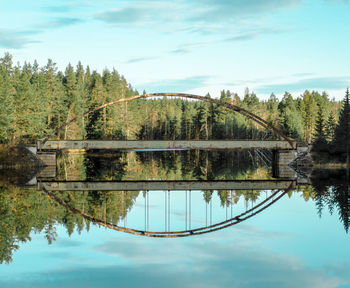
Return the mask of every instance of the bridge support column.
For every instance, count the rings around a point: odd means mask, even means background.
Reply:
[[[31,146],[24,147],[37,158],[40,162],[41,169],[39,173],[32,179],[26,184],[30,186],[33,185],[37,183],[38,179],[51,179],[56,177],[56,152],[39,152],[36,148]]]
[[[44,167],[45,166],[55,166],[56,168],[56,152],[43,152],[40,150],[34,145],[27,145],[23,147],[25,148],[31,153],[36,156],[36,158],[40,160]]]
[[[296,179],[298,176],[296,171],[292,168],[291,168],[289,164],[291,164],[297,157],[297,151],[295,150],[276,150],[275,149],[273,158],[274,162],[273,164],[274,172],[273,170],[274,177],[279,178],[283,178]]]
[[[41,160],[41,161],[44,165],[45,166],[52,166],[56,167],[56,152],[37,152],[36,157],[37,155],[37,158]]]

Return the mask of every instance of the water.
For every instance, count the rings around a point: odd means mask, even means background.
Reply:
[[[38,191],[35,186],[24,187],[26,180],[17,181],[13,178],[2,186],[0,194],[0,261],[0,287],[248,287],[350,287],[350,257],[348,228],[349,222],[349,188],[345,172],[340,170],[331,172],[315,171],[311,177],[314,185],[295,185],[284,191],[266,189],[262,190],[150,191],[111,191],[99,192],[85,191]],[[134,152],[103,155],[62,155],[58,160],[56,179],[41,179],[38,181],[121,181],[144,180],[198,181],[205,180],[275,180],[269,164],[252,153],[237,153],[178,151],[174,152]],[[224,221],[233,225],[213,232],[204,228]],[[174,232],[193,231],[177,235],[186,237],[146,237],[156,235],[149,232],[161,232],[163,236],[170,236]],[[139,236],[121,231],[125,227],[141,232]],[[195,235],[197,230],[208,233]],[[264,209],[253,215],[260,207]]]

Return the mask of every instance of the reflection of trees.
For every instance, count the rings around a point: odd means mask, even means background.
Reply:
[[[345,170],[336,170],[332,171],[317,171],[314,176],[313,183],[313,187],[315,194],[315,201],[318,213],[321,218],[323,209],[327,206],[330,213],[333,214],[335,209],[338,212],[340,220],[343,224],[347,233],[349,229],[350,213],[350,193],[349,186],[350,180]]]
[[[118,180],[159,179],[184,180],[193,179],[245,179],[246,174],[253,176],[256,170],[252,164],[252,158],[245,153],[233,152],[181,151],[168,151],[166,152],[139,152],[100,154],[96,155],[90,154],[63,154],[58,160],[57,172],[59,180],[75,180],[83,178],[90,180]],[[64,226],[70,236],[74,231],[79,233],[85,229],[89,230],[91,223],[54,202],[46,196],[32,188],[4,187],[0,189],[0,263],[11,261],[13,251],[19,248],[18,243],[28,241],[32,232],[44,233],[49,244],[56,240],[57,235],[56,228],[57,224]],[[133,205],[139,192],[67,192],[61,193],[57,192],[60,198],[82,212],[111,223],[117,223],[124,218]],[[227,205],[232,198],[227,191],[220,191],[223,205]],[[213,191],[206,191],[203,196],[208,203],[212,197]],[[237,195],[233,198],[237,201]]]
[[[253,157],[249,151],[209,151],[190,150],[186,151],[165,151],[143,152],[137,152],[137,158],[143,174],[144,179],[184,180],[223,180],[248,179],[248,177],[264,179],[271,178],[270,167],[261,167],[261,159],[257,157]],[[153,175],[148,174],[153,170]]]
[[[350,207],[349,186],[349,182],[345,183],[340,183],[336,185],[334,185],[333,190],[332,196],[333,196],[332,202],[339,204],[337,206],[340,220],[343,222],[346,232],[348,232],[349,226],[350,215],[349,214]]]
[[[88,180],[92,181],[97,180],[148,180],[152,179],[173,180],[232,180],[255,179],[267,179],[271,178],[271,167],[265,166],[258,154],[247,151],[209,151],[190,150],[186,151],[157,151],[137,152],[133,151],[125,152],[94,153],[80,154],[63,154],[58,160],[58,180]]]
[[[263,191],[259,190],[219,190],[218,189],[217,194],[220,200],[220,203],[222,207],[226,207],[237,203],[241,197],[243,197],[247,207],[248,203],[248,202],[255,203],[260,196]],[[210,202],[212,195],[213,192],[211,190],[211,194],[208,194],[208,191],[204,191],[203,194],[204,200],[208,203]]]
[[[206,190],[204,191],[203,192],[203,196],[206,203],[209,203],[210,202],[212,198],[213,192],[212,190]]]
[[[121,180],[125,173],[125,167],[128,163],[121,158],[122,153],[118,153],[108,154],[102,154],[97,157],[93,157],[88,154],[86,155],[84,163],[87,173],[87,180],[92,180],[96,179],[113,181],[114,180]]]
[[[70,236],[73,232],[81,233],[85,228],[88,232],[90,228],[91,222],[56,202],[45,194],[32,188],[9,187],[0,189],[0,213],[1,217],[0,228],[0,263],[9,263],[12,259],[12,253],[19,248],[19,243],[31,240],[30,233],[43,233],[49,244],[53,243],[56,239],[57,235],[56,229],[57,225],[63,225]],[[54,195],[75,209],[80,211],[85,214],[97,219],[101,219],[105,223],[116,224],[125,218],[127,214],[134,205],[135,201],[139,194],[139,191],[97,192],[75,192],[68,191],[64,192],[50,192]],[[220,197],[222,207],[237,203],[241,196],[247,201],[255,201],[257,194],[251,195],[252,191],[231,191],[221,190],[216,192]],[[202,192],[204,200],[208,203],[211,201],[214,191],[207,190]]]
[[[90,226],[90,222],[66,209],[42,193],[31,188],[5,187],[0,188],[0,263],[9,263],[12,259],[12,253],[19,248],[18,244],[21,242],[31,241],[30,234],[31,232],[39,233],[43,232],[50,245],[57,237],[56,229],[57,224],[63,225],[67,230],[69,236],[75,231],[79,233],[85,229],[89,230]],[[107,222],[116,223],[124,218],[133,205],[139,193],[134,191],[126,193],[120,192],[70,192],[56,193],[60,198],[81,211]]]
[[[0,263],[5,262],[7,263],[11,261],[13,252],[19,248],[18,243],[30,240],[30,231],[41,231],[45,229],[49,231],[49,236],[55,233],[49,227],[50,223],[55,222],[54,220],[48,221],[46,216],[50,213],[48,199],[43,199],[41,193],[36,193],[27,189],[20,189],[12,186],[10,189],[0,188],[0,213],[1,217],[0,226]]]

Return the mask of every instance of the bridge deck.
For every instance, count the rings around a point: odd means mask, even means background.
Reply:
[[[131,181],[109,182],[38,182],[38,190],[57,191],[129,191],[162,190],[160,191],[169,190],[273,190],[277,189],[281,190],[285,190],[296,186],[296,180],[244,180],[240,181]]]
[[[103,140],[50,140],[42,144],[39,140],[36,147],[39,149],[44,150],[79,149],[100,149],[105,150],[109,149],[113,150],[130,149],[152,149],[156,150],[167,149],[212,149],[223,150],[246,149],[251,149],[255,148],[264,149],[287,150],[296,149],[296,144],[294,141],[292,146],[288,141],[278,141],[274,140],[270,141],[248,140],[178,140],[174,141],[166,140],[147,140],[149,141],[137,140],[118,141],[110,140],[107,141]]]

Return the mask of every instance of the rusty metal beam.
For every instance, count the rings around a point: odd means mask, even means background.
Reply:
[[[62,129],[68,126],[79,119],[89,114],[109,106],[114,105],[118,103],[130,101],[138,99],[152,98],[157,97],[178,97],[198,100],[215,104],[225,107],[231,110],[239,113],[245,117],[254,121],[263,127],[272,131],[281,138],[290,143],[291,146],[293,147],[294,140],[290,138],[283,134],[281,130],[275,127],[270,123],[257,115],[241,107],[232,104],[227,102],[223,102],[217,99],[215,99],[197,95],[181,93],[150,93],[152,94],[137,95],[125,98],[118,99],[108,103],[101,105],[74,117],[74,118],[60,126],[56,130],[40,141],[44,143],[50,139],[53,135],[57,135]]]

